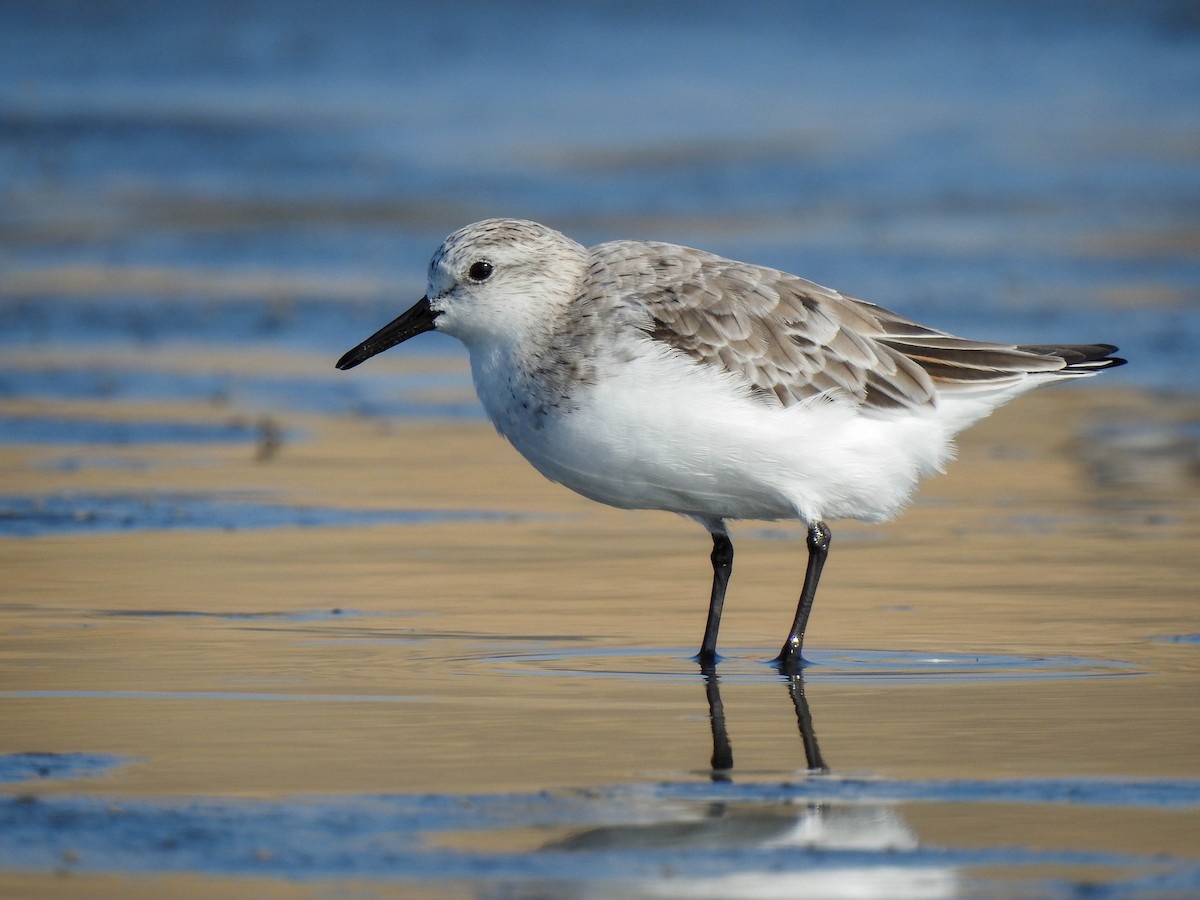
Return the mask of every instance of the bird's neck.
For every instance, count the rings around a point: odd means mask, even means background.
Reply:
[[[504,341],[470,347],[471,370],[477,393],[491,420],[502,433],[510,434],[513,429],[537,430],[544,426],[547,419],[567,414],[576,408],[578,392],[586,389],[591,380],[586,361],[570,347],[562,347],[551,341],[516,343]]]

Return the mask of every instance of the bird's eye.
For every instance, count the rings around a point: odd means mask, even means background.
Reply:
[[[493,264],[485,260],[478,260],[469,267],[467,274],[470,280],[477,283],[485,281],[494,273],[494,268]]]

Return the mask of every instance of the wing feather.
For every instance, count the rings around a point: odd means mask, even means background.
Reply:
[[[820,397],[878,412],[935,405],[939,390],[962,390],[1031,373],[1083,374],[1121,361],[1109,359],[1110,345],[1016,346],[970,341],[921,325],[886,309],[777,270],[728,260],[702,251],[652,242],[617,241],[591,248],[592,262],[578,303],[602,294],[620,320],[700,364],[715,366],[741,379],[751,395],[765,403],[788,406]]]

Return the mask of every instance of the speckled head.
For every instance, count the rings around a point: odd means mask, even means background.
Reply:
[[[587,265],[587,250],[557,231],[531,221],[512,219],[488,219],[468,226],[448,236],[429,263],[427,294],[431,308],[437,315],[437,328],[468,343],[515,337],[551,317],[554,309],[574,299]]]

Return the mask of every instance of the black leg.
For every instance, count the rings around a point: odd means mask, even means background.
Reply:
[[[714,531],[711,535],[713,540],[713,547],[711,558],[713,569],[713,581],[707,623],[701,647],[695,659],[702,665],[713,665],[718,660],[716,649],[719,628],[725,594],[731,573],[734,551],[728,535],[723,532]]]
[[[809,527],[807,542],[809,554],[805,577],[794,621],[789,635],[776,659],[781,671],[788,673],[798,672],[803,664],[802,647],[806,626],[812,607],[821,573],[827,556],[831,539],[831,530],[822,522],[814,522]]]

